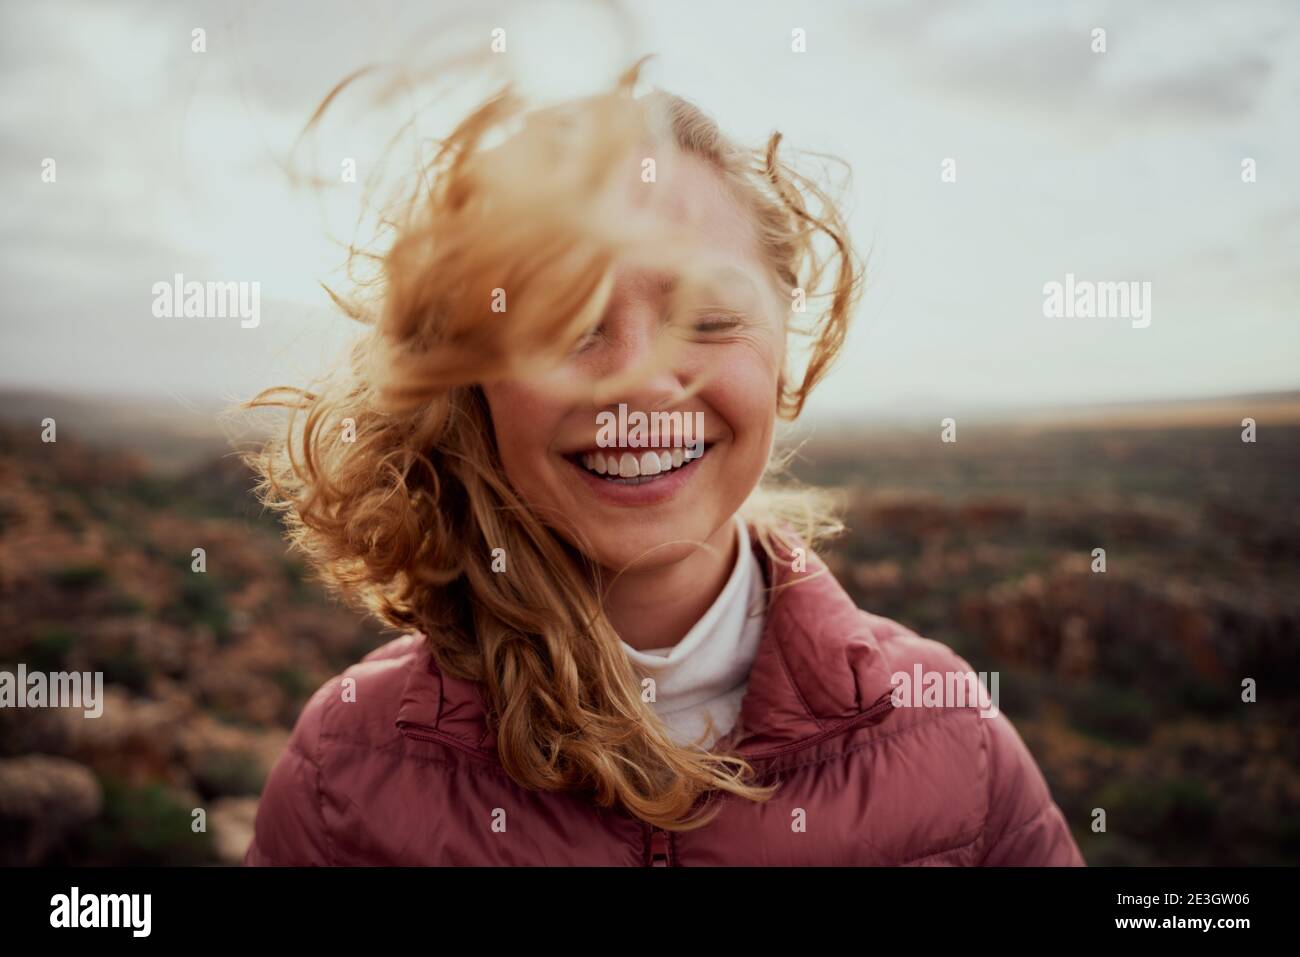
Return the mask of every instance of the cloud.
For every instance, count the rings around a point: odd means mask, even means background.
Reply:
[[[858,24],[863,38],[905,63],[909,72],[933,95],[980,105],[983,109],[1033,114],[1034,121],[1068,123],[1099,118],[1118,123],[1204,124],[1234,120],[1251,111],[1265,96],[1281,65],[1300,58],[1300,5],[1285,3],[1252,5],[1249,15],[1211,0],[1164,6],[1096,3],[1063,7],[1053,4],[988,0],[981,2],[867,6]],[[1092,50],[1092,29],[1106,29],[1106,53]]]

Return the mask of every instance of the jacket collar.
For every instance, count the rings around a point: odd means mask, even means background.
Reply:
[[[776,542],[773,557],[763,550],[755,535],[752,540],[770,590],[764,629],[736,727],[713,747],[732,747],[743,756],[757,756],[799,747],[855,722],[874,707],[882,707],[892,693],[889,670],[868,622],[821,560],[799,544],[788,547]],[[425,732],[486,757],[495,755],[495,732],[488,726],[483,698],[477,683],[442,674],[434,662],[427,642],[419,641],[397,714],[397,726]]]
[[[752,669],[736,729],[717,744],[735,746],[743,756],[794,748],[849,724],[890,698],[893,690],[888,666],[864,615],[835,579],[826,565],[799,541],[790,546],[776,539],[770,556],[756,540],[754,546],[766,576],[769,598],[762,640]]]

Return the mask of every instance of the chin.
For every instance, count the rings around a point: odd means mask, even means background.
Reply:
[[[629,522],[630,527],[622,529],[604,526],[599,529],[584,530],[591,550],[583,549],[596,563],[607,569],[618,571],[633,565],[638,571],[671,565],[688,557],[696,551],[698,542],[704,541],[710,534],[682,523],[637,527]]]

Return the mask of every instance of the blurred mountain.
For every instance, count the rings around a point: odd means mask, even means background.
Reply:
[[[60,432],[65,431],[88,446],[136,456],[152,471],[172,476],[187,471],[258,435],[252,419],[230,414],[233,403],[222,403],[209,398],[191,399],[175,394],[165,397],[111,396],[25,390],[0,390],[0,421],[20,432],[26,427],[39,436],[43,419],[53,418]]]

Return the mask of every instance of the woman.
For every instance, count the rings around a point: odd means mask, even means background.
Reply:
[[[736,147],[694,106],[662,93],[633,98],[634,70],[610,94],[527,113],[509,92],[476,109],[442,145],[394,226],[374,300],[340,303],[371,324],[346,372],[312,393],[271,389],[251,404],[294,408],[288,434],[256,458],[266,501],[283,511],[292,537],[331,585],[404,634],[322,686],[307,704],[266,786],[246,863],[279,865],[436,864],[1082,864],[1082,858],[1036,764],[1004,715],[970,706],[905,707],[894,674],[970,672],[948,648],[856,608],[809,547],[834,526],[812,494],[772,483],[775,421],[794,418],[836,355],[859,290],[860,270],[833,200],[778,156],[779,133],[757,154]],[[790,345],[797,335],[808,343],[801,363]]]

